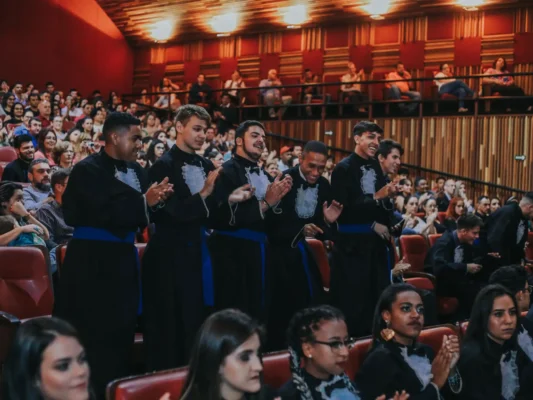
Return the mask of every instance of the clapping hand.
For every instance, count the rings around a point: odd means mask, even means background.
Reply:
[[[292,179],[289,175],[285,175],[283,179],[281,179],[281,175],[278,175],[274,181],[268,187],[265,196],[265,200],[268,204],[272,206],[276,204],[289,192],[292,187]]]
[[[160,202],[165,200],[169,196],[173,193],[173,185],[168,183],[169,179],[166,176],[160,183],[156,183],[152,184],[148,190],[145,195],[147,204],[151,207],[156,205]]]
[[[331,224],[335,222],[341,214],[344,206],[335,200],[334,199],[328,208],[327,202],[324,202],[323,207],[323,213],[325,221],[329,224]]]
[[[250,184],[246,184],[234,190],[230,195],[228,201],[231,203],[239,203],[244,202],[250,199],[253,195],[255,191],[255,189],[251,187],[251,185]]]
[[[304,236],[307,237],[314,237],[318,234],[323,234],[323,230],[314,224],[306,224],[303,229]]]
[[[217,169],[209,172],[204,184],[204,187],[199,191],[200,196],[204,199],[211,195],[214,189],[215,183],[216,180],[221,170],[221,168]]]

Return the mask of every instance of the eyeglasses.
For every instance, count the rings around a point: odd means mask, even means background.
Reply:
[[[323,341],[313,340],[313,343],[329,346],[332,351],[336,352],[340,351],[343,347],[350,349],[354,347],[356,340],[355,338],[349,338],[344,341],[337,340],[335,341],[325,342]]]

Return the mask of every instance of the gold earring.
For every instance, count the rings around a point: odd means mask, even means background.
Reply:
[[[390,322],[391,321],[385,320],[386,328],[381,330],[380,334],[383,339],[384,340],[388,342],[389,341],[395,336],[395,331],[389,328]]]

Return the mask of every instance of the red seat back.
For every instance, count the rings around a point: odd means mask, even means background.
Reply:
[[[251,90],[244,90],[241,92],[241,96],[245,97],[246,101],[245,100],[245,105],[257,105],[258,103],[259,89],[253,89]],[[246,88],[255,87],[259,87],[260,80],[259,80],[255,78],[249,79],[251,78],[246,78],[248,79],[243,79],[244,85],[245,83]]]
[[[420,342],[431,347],[436,355],[441,347],[442,345],[442,340],[444,335],[453,335],[458,336],[459,333],[456,328],[452,325],[441,325],[438,326],[427,328],[422,331],[419,337],[419,342]]]
[[[437,218],[442,225],[446,219],[446,212],[438,212]]]
[[[107,387],[107,393],[106,398],[109,400],[131,400],[158,399],[166,393],[170,393],[171,398],[179,398],[186,380],[188,370],[185,366],[184,368],[162,371],[144,375],[118,379],[110,383]]]
[[[288,381],[291,377],[289,354],[287,351],[282,351],[269,354],[264,356],[263,359],[264,370],[263,374],[265,383],[274,388],[279,388]]]
[[[53,294],[49,279],[48,268],[42,251],[33,247],[0,247],[0,300],[0,309],[21,319],[50,315],[53,308]]]
[[[6,162],[8,163],[13,161],[17,159],[17,154],[14,148],[10,147],[0,147],[0,162]]]
[[[337,102],[338,100],[338,95],[340,87],[339,85],[327,85],[329,86],[324,86],[324,93],[329,94],[332,102]],[[340,75],[334,74],[336,75],[324,75],[323,78],[323,82],[326,83],[334,83],[332,82],[340,83],[341,79]]]
[[[319,268],[320,273],[323,287],[327,290],[329,290],[330,284],[330,269],[329,262],[326,249],[322,241],[315,239],[307,239],[307,242],[311,248],[316,261]]]
[[[405,235],[400,237],[400,245],[402,256],[406,261],[407,263],[411,264],[411,271],[418,272],[424,272],[424,262],[427,252],[427,245],[424,237],[417,235]]]
[[[430,234],[432,235],[428,235],[428,236],[430,247],[433,247],[438,239],[443,235],[441,234]]]
[[[409,278],[405,279],[406,283],[410,284],[418,289],[424,290],[428,290],[433,291],[435,288],[433,284],[430,279],[422,277],[412,277],[414,278]]]
[[[281,95],[288,95],[292,96],[292,103],[295,104],[300,103],[300,96],[301,88],[299,87],[293,87],[289,88],[286,88],[284,93]],[[282,85],[296,85],[300,84],[300,77],[298,76],[288,76],[281,78]]]

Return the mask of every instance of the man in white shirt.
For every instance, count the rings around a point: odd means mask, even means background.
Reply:
[[[261,87],[260,91],[265,103],[269,106],[274,106],[276,101],[280,101],[285,105],[289,105],[292,101],[292,96],[286,95],[282,96],[282,92],[286,89],[279,89],[275,88],[271,89],[268,87],[274,87],[283,85],[278,77],[276,69],[271,69],[268,73],[268,78],[261,81],[259,86]],[[276,117],[276,113],[274,108],[269,108],[269,115],[272,119]],[[279,112],[283,115],[286,110],[286,107],[282,107]]]
[[[434,81],[438,88],[439,95],[450,94],[455,96],[459,98],[459,107],[458,112],[462,113],[469,111],[465,107],[464,98],[469,96],[474,98],[475,92],[470,89],[463,81],[453,78],[448,64],[441,64],[440,68],[440,72],[435,75],[435,81]]]

